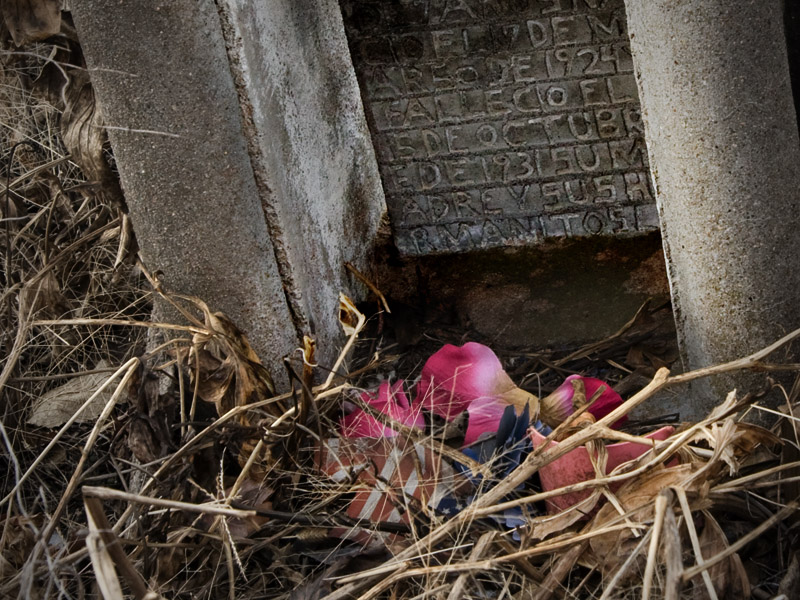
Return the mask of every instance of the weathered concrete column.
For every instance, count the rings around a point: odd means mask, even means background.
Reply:
[[[297,347],[299,335],[310,333],[318,340],[318,360],[329,365],[340,349],[340,329],[337,319],[338,291],[353,294],[343,262],[363,263],[384,209],[383,194],[336,0],[272,0],[265,2],[194,0],[76,0],[70,4],[109,134],[141,251],[149,266],[162,270],[171,289],[200,296],[214,309],[226,312],[240,325],[280,380],[284,374],[280,358]]]
[[[783,28],[781,0],[627,0],[628,24],[644,119],[651,168],[659,209],[678,329],[686,366],[693,369],[740,357],[768,344],[800,324],[800,272],[797,249],[800,244],[800,145],[791,92]],[[719,378],[696,389],[682,416],[696,417],[721,400],[729,389],[747,383],[748,377]]]
[[[340,349],[341,333],[337,319],[339,291],[354,295],[344,263],[348,261],[363,269],[370,253],[371,243],[386,209],[382,184],[347,43],[339,0],[217,0],[231,63],[244,114],[246,131],[255,172],[292,311],[301,333],[313,332],[318,344],[318,357],[324,365],[330,365]]]

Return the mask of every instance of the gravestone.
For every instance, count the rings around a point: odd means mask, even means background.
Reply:
[[[406,256],[536,244],[547,239],[603,235],[627,237],[659,229],[658,216],[650,184],[644,135],[622,0],[342,0],[345,26],[379,163],[397,247]]]

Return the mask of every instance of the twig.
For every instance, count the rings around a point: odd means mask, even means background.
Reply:
[[[350,272],[373,292],[379,299],[384,308],[387,313],[391,314],[391,311],[387,301],[381,291],[365,276],[353,265],[349,262],[345,262],[344,265]]]
[[[658,547],[660,540],[667,504],[672,495],[670,489],[660,492],[655,501],[654,522],[651,530],[652,534],[649,548],[642,589],[642,600],[649,600],[650,596],[658,551]]]
[[[97,498],[105,500],[116,500],[150,506],[197,513],[239,518],[249,518],[257,516],[257,511],[232,508],[224,505],[210,504],[195,504],[179,501],[145,496],[102,487],[84,486],[82,490],[84,496]]]
[[[487,532],[482,535],[476,543],[471,552],[469,558],[474,561],[480,559],[486,552],[490,548],[492,543],[497,535],[497,532]],[[464,593],[469,577],[469,573],[461,573],[453,585],[447,597],[447,600],[459,600],[464,597]]]
[[[600,600],[610,600],[614,591],[619,583],[634,563],[645,546],[651,538],[654,529],[649,529],[641,539],[637,545],[614,575],[604,590]]]
[[[667,503],[663,527],[664,531],[663,537],[664,541],[663,548],[664,560],[666,567],[664,586],[664,596],[665,600],[678,600],[682,589],[681,575],[683,570],[682,553],[680,538],[680,534],[672,505],[671,503]]]
[[[136,357],[127,362],[128,369],[97,419],[85,443],[78,463],[56,509],[50,519],[40,539],[40,544],[47,544],[53,531],[57,525],[69,499],[77,487],[81,477],[84,465],[106,421],[123,392],[127,392],[127,385],[138,369],[139,361]]]
[[[702,555],[702,551],[694,524],[691,509],[689,505],[685,490],[682,488],[676,488],[676,492],[681,508],[692,545],[697,565],[701,570],[703,580],[711,600],[719,600],[709,574]]]
[[[122,366],[116,370],[114,374],[110,377],[81,405],[42,451],[33,463],[19,479],[14,487],[0,502],[0,507],[6,502],[19,490],[21,486],[48,455],[51,450],[60,440],[71,426],[80,416],[86,408],[94,402],[97,397],[105,391],[116,378],[124,372],[129,373],[139,362],[138,358],[132,358]],[[119,392],[122,383],[116,388]]]
[[[157,596],[148,590],[146,582],[132,564],[127,555],[120,545],[120,541],[113,533],[99,498],[84,496],[84,503],[88,517],[92,519],[97,526],[97,530],[108,552],[130,587],[136,600],[144,600],[148,598],[156,598]]]
[[[681,576],[682,582],[687,582],[702,572],[704,572],[736,552],[768,530],[785,519],[794,512],[798,510],[798,502],[794,501],[788,504],[781,510],[749,533],[738,540],[723,551],[706,560],[702,565],[697,565],[691,568],[684,570]]]

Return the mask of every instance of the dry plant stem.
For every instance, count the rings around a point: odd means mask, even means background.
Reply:
[[[683,383],[708,376],[725,373],[732,371],[751,368],[759,366],[761,360],[776,350],[792,341],[800,336],[800,329],[796,329],[767,347],[748,356],[725,363],[700,369],[686,373],[673,376],[669,378],[668,385]]]
[[[127,582],[136,600],[145,600],[150,592],[145,581],[131,563],[127,555],[121,546],[120,541],[111,531],[111,527],[103,510],[102,504],[98,498],[84,496],[84,503],[87,513],[96,524],[100,536],[116,566]]]
[[[684,517],[684,521],[687,527],[698,567],[703,567],[705,563],[702,556],[702,551],[695,527],[685,490],[682,488],[676,488],[676,492]],[[702,569],[702,577],[711,600],[718,600],[715,588],[706,567]]]
[[[649,548],[643,583],[642,594],[642,600],[649,600],[654,576],[659,544],[667,505],[668,497],[663,491],[657,497],[655,501],[655,510],[654,523],[650,532],[652,532]]]
[[[488,532],[483,534],[473,548],[469,558],[474,561],[482,558],[490,547],[498,532]],[[460,600],[464,595],[465,589],[470,577],[468,573],[461,573],[453,585],[450,592],[447,597],[447,600]]]
[[[612,594],[619,583],[637,559],[639,555],[652,536],[653,530],[649,529],[642,538],[623,564],[622,564],[604,590],[600,600],[611,600]],[[644,600],[644,591],[643,593],[643,600]]]
[[[571,548],[559,557],[555,565],[552,566],[547,576],[530,600],[548,600],[554,595],[564,579],[572,569],[580,556],[584,554],[588,545],[588,540]]]
[[[9,183],[8,188],[4,183],[0,183],[0,194],[5,193],[6,189],[14,189],[19,184],[26,180],[36,176],[37,175],[69,160],[70,156],[67,155],[35,167],[22,174]]]
[[[107,419],[120,397],[127,389],[127,385],[138,369],[139,361],[135,357],[126,363],[130,365],[128,369],[101,413],[87,439],[75,470],[54,512],[44,530],[34,550],[34,557],[46,545],[59,521],[69,499],[76,489],[82,473],[84,465]]]
[[[761,479],[768,477],[776,473],[789,469],[800,467],[800,461],[795,461],[764,470],[723,483],[712,488],[711,492],[724,492],[741,491],[743,485]],[[788,481],[783,479],[774,483],[778,484]]]
[[[239,406],[233,408],[221,416],[206,428],[201,431],[193,438],[187,442],[166,460],[162,464],[156,472],[146,481],[141,490],[142,494],[147,492],[155,481],[178,461],[185,456],[201,441],[208,437],[216,429],[237,416],[247,411],[271,404],[292,397],[288,392],[274,397],[247,405]],[[132,513],[134,508],[128,506],[118,520],[113,529],[118,533]],[[325,397],[339,393],[350,387],[347,383],[321,393],[316,396],[317,401]],[[270,429],[274,428],[288,416],[294,413],[294,406],[288,410],[271,425]]]
[[[768,530],[785,519],[798,510],[798,501],[793,501],[788,504],[781,510],[759,526],[732,544],[725,550],[704,561],[703,565],[699,565],[684,570],[681,576],[682,582],[687,582],[702,572],[704,572],[736,552]]]
[[[34,326],[49,326],[58,325],[63,326],[67,325],[74,326],[117,326],[136,327],[155,328],[173,331],[180,331],[195,334],[206,334],[209,332],[206,328],[191,326],[185,326],[167,323],[128,320],[120,319],[61,319],[59,320],[38,320],[31,323]]]
[[[705,420],[697,423],[677,436],[673,436],[662,442],[655,444],[659,450],[657,454],[649,460],[635,469],[614,475],[610,475],[603,478],[584,481],[557,489],[520,498],[480,509],[476,511],[476,516],[485,516],[521,505],[536,502],[567,493],[572,493],[625,481],[641,474],[670,456],[699,430],[716,421],[717,417],[710,417]],[[594,426],[586,430],[594,430]]]
[[[19,490],[21,486],[48,455],[51,450],[60,440],[71,426],[80,416],[83,412],[107,387],[123,373],[126,373],[126,379],[118,385],[115,394],[118,398],[124,386],[123,383],[129,379],[129,374],[133,372],[138,366],[139,362],[138,358],[132,358],[121,367],[98,388],[61,428],[22,476],[17,482],[13,489],[0,501],[0,507],[6,502]]]
[[[683,570],[682,553],[680,538],[680,533],[671,502],[667,502],[663,528],[664,531],[663,535],[664,541],[663,545],[664,561],[666,568],[664,587],[664,594],[665,600],[678,600],[682,588],[681,575]]]
[[[489,559],[459,563],[455,563],[419,568],[410,568],[410,560],[402,562],[401,569],[396,569],[397,565],[386,565],[372,570],[341,578],[340,582],[347,582],[356,581],[361,577],[369,578],[377,574],[392,573],[389,577],[380,582],[359,598],[366,599],[372,599],[384,591],[392,584],[403,579],[423,575],[430,575],[440,573],[457,573],[496,569],[501,565],[507,562],[514,562],[521,557],[527,557],[548,554],[583,542],[595,537],[627,529],[627,525],[616,525],[574,536],[569,539],[547,544],[543,544],[521,551]],[[333,594],[326,596],[326,600],[333,598]]]
[[[48,375],[15,377],[9,380],[13,383],[44,382],[80,377],[84,377],[89,375],[111,373],[115,372],[117,369],[115,366],[106,368],[92,369],[67,373],[60,373]]]
[[[349,262],[345,262],[344,265],[350,272],[373,292],[379,299],[384,309],[387,313],[391,313],[389,305],[381,291],[366,277],[356,269],[356,267]]]
[[[18,322],[17,332],[11,349],[6,359],[2,373],[0,373],[0,392],[4,389],[14,370],[26,344],[30,327],[30,312],[26,315],[20,315]],[[5,405],[0,405],[3,415],[7,412]]]
[[[26,283],[26,285],[32,285],[40,280],[52,269],[58,264],[70,256],[75,250],[99,237],[107,231],[119,225],[119,218],[117,218],[77,240],[61,251],[32,277]]]
[[[93,513],[87,507],[86,514],[88,530],[84,543],[88,551],[96,585],[103,599],[123,599],[122,587],[114,563],[104,539],[100,532],[101,526],[95,521]],[[30,585],[28,589],[30,594]]]
[[[237,509],[219,504],[195,504],[140,495],[104,487],[84,486],[81,491],[85,497],[92,497],[104,500],[115,500],[155,507],[205,514],[239,518],[249,518],[257,516],[257,511]]]
[[[262,437],[257,443],[251,452],[246,463],[245,464],[230,491],[226,499],[226,504],[228,504],[235,498],[244,482],[248,476],[249,472],[264,446],[264,442]]]
[[[13,503],[9,503],[6,512],[6,517],[3,524],[2,534],[0,536],[0,573],[0,577],[4,576],[8,563],[4,558],[9,529],[11,522]],[[9,456],[14,466],[15,481],[19,482],[21,469],[12,444],[3,425],[2,420],[0,420],[0,431]],[[28,516],[18,490],[17,493],[17,502],[20,511],[23,515]]]
[[[320,386],[314,389],[315,392],[322,391],[329,388],[337,374],[339,368],[355,342],[359,334],[362,330],[366,322],[365,316],[361,313],[348,301],[344,295],[340,294],[340,303],[345,303],[357,316],[357,322],[351,334],[330,371],[329,375],[325,382]]]

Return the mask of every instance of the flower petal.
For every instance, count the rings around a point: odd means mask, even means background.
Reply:
[[[623,403],[622,399],[617,392],[612,389],[610,385],[598,379],[587,377],[583,378],[587,400],[591,399],[601,387],[606,387],[600,395],[590,406],[588,410],[597,419],[604,417]],[[623,417],[618,423],[624,422],[628,417]]]
[[[470,342],[460,347],[446,345],[428,359],[423,369],[417,392],[417,402],[427,409],[449,421],[469,408],[470,404],[479,398],[493,398],[509,391],[516,387],[504,370],[498,358],[491,349],[481,344]]]
[[[597,399],[588,407],[588,412],[598,419],[604,417],[623,403],[622,398],[613,390],[609,384],[599,379],[577,375],[570,375],[565,380],[555,391],[541,401],[542,408],[541,417],[548,425],[555,426],[562,422],[578,408],[574,404],[574,392],[573,382],[580,381],[583,385],[586,401],[590,400],[602,386],[604,389]],[[625,416],[612,424],[612,428],[618,428],[628,420]]]
[[[377,395],[366,392],[361,393],[360,397],[365,403],[403,425],[420,429],[424,429],[424,418],[417,403],[412,407],[403,389],[403,381],[399,380],[393,384],[385,382],[380,385]],[[343,437],[349,438],[368,437],[374,438],[395,436],[399,434],[390,427],[384,425],[375,418],[362,409],[358,409],[340,418],[340,429]]]
[[[472,402],[467,409],[469,416],[464,442],[464,446],[468,446],[476,442],[485,434],[489,434],[493,435],[497,432],[500,422],[505,410],[509,404],[497,398],[491,397],[482,397]]]

